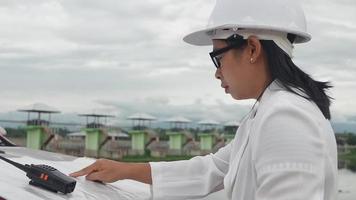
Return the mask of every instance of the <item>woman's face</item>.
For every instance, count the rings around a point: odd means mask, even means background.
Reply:
[[[251,59],[248,55],[248,47],[243,47],[240,49],[232,49],[222,54],[220,59],[221,67],[216,70],[215,77],[221,81],[221,85],[225,90],[225,92],[230,94],[233,98],[238,100],[243,99],[253,98],[254,96],[253,91],[254,93],[253,84],[256,78],[254,75],[254,69],[251,65],[250,60]],[[213,49],[216,50],[226,47],[227,43],[223,40],[213,40]]]

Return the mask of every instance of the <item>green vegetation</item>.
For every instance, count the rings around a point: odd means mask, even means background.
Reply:
[[[183,156],[168,156],[160,158],[160,157],[142,156],[127,156],[123,157],[120,161],[125,162],[143,162],[160,161],[170,161],[183,160],[187,160],[193,157],[194,156],[189,156],[185,155]]]
[[[150,156],[150,152],[147,148],[144,155],[140,156],[126,156],[121,159],[121,161],[126,162],[139,162],[162,161],[167,161],[186,160],[192,158],[193,156],[184,155],[180,156],[153,157]],[[338,133],[336,135],[337,144],[342,146],[345,145],[356,146],[356,134],[348,132]],[[338,158],[340,162],[341,161],[346,161],[347,165],[347,168],[355,172],[356,172],[356,149],[351,147],[351,152],[344,154],[340,154]],[[6,128],[7,133],[7,137],[15,139],[16,138],[26,138],[26,129],[23,127],[19,127],[17,128]],[[167,129],[158,128],[154,130],[159,134],[159,136],[161,141],[165,140],[168,141],[169,137],[166,133]],[[69,133],[69,130],[65,128],[55,128],[54,132],[62,136],[64,136]],[[197,128],[190,128],[188,131],[195,137],[197,137],[197,134],[201,131]],[[224,131],[229,132],[229,129]],[[234,132],[231,129],[230,132]]]
[[[351,170],[352,171],[356,172],[356,149],[352,149],[351,152],[343,155],[340,155],[338,159],[341,160],[343,160],[348,161],[347,168]]]
[[[19,127],[17,128],[5,128],[7,132],[7,137],[14,138],[25,138],[26,136],[26,128],[24,127]],[[58,134],[62,136],[63,137],[70,132],[67,128],[54,128],[53,131]]]
[[[54,132],[62,136],[63,137],[64,137],[71,132],[66,128],[56,128],[55,127]]]
[[[336,138],[338,145],[342,145],[346,144],[351,145],[356,145],[356,134],[348,132],[343,132],[345,133],[338,133],[336,134]]]
[[[7,137],[11,137],[16,138],[26,137],[26,129],[24,128],[5,128],[7,132]]]
[[[348,133],[347,138],[347,143],[350,145],[356,145],[356,135],[351,133]]]

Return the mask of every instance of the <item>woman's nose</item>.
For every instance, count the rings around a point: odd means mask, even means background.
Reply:
[[[218,67],[218,69],[216,69],[215,75],[216,79],[221,79],[221,71]]]

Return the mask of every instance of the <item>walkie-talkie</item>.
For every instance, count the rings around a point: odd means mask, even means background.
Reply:
[[[56,169],[50,166],[46,165],[33,165],[35,164],[27,165],[29,164],[23,165],[21,164],[8,159],[4,157],[0,156],[0,160],[1,159],[5,161],[26,172],[26,176],[30,178],[30,180],[29,184],[40,187],[55,192],[61,192],[65,194],[73,192],[76,185],[76,181],[72,178],[62,173]]]

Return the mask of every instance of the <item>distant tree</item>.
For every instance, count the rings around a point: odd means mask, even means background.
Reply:
[[[356,145],[356,135],[352,133],[348,133],[347,139],[347,143],[350,145]]]
[[[26,130],[23,128],[5,128],[7,132],[7,137],[25,137],[26,135]]]
[[[69,133],[71,132],[66,128],[55,128],[55,133],[59,134],[60,136],[64,137]]]

